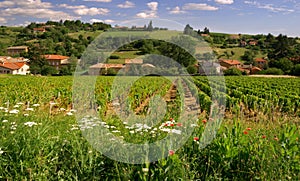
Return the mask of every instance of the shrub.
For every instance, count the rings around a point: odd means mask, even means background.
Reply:
[[[120,57],[116,55],[112,55],[108,58],[113,59],[119,59]]]
[[[259,71],[259,74],[274,75],[283,75],[284,73],[281,69],[275,68],[269,68],[269,69],[261,71],[260,73]]]
[[[224,73],[225,76],[238,76],[242,75],[242,71],[238,70],[240,69],[234,68],[230,68],[224,71]]]

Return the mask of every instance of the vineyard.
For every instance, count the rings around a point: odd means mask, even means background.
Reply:
[[[84,86],[88,84],[84,77],[78,81],[80,86],[74,87],[73,77],[62,77],[8,76],[0,76],[0,180],[181,180],[213,180],[217,179],[232,180],[298,180],[300,176],[300,146],[299,142],[300,132],[299,128],[300,114],[300,79],[292,78],[225,77],[194,77],[190,79],[186,77],[144,77],[139,79],[135,77],[96,77],[94,89],[94,96],[84,92]],[[192,131],[186,142],[178,149],[170,149],[168,142],[158,155],[162,158],[157,161],[140,164],[133,164],[115,161],[100,152],[88,141],[91,137],[96,140],[104,139],[94,135],[100,127],[108,130],[105,136],[106,142],[102,146],[112,145],[107,151],[112,154],[121,148],[113,147],[121,142],[138,144],[153,143],[163,140],[168,137],[179,139],[187,135],[188,131]],[[214,124],[215,134],[204,135],[207,131]],[[89,95],[94,98],[87,104],[83,103]],[[217,109],[222,117],[213,116]],[[131,153],[125,149],[122,158]],[[92,113],[98,117],[89,117],[88,113]],[[138,162],[140,158],[134,158],[133,162]],[[79,94],[74,93],[73,89],[77,89]],[[206,145],[203,141],[210,141]]]

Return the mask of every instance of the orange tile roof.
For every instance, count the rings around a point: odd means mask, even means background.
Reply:
[[[125,66],[122,64],[107,64],[100,63],[90,66],[90,68],[98,69],[101,68],[122,68]]]
[[[143,59],[125,59],[125,64],[142,64],[143,63]]]
[[[26,63],[22,62],[13,63],[11,62],[4,62],[6,63],[2,63],[1,62],[0,67],[6,68],[12,70],[17,70],[24,66]]]
[[[70,58],[68,56],[56,55],[51,55],[47,54],[49,55],[44,55],[42,56],[48,60],[62,60]]]
[[[239,65],[242,63],[237,60],[219,60],[222,62],[226,63],[230,65]]]
[[[256,58],[255,61],[258,62],[266,62],[266,60],[262,58]]]

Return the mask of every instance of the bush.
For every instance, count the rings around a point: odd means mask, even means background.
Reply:
[[[225,76],[238,76],[242,75],[242,71],[238,70],[240,69],[234,68],[230,68],[224,71],[224,73]]]
[[[275,68],[270,68],[266,70],[264,70],[259,72],[259,74],[272,75],[283,75],[284,73],[281,69]]]
[[[295,65],[294,71],[294,75],[299,76],[300,76],[300,64],[296,64],[298,65]]]
[[[116,55],[112,55],[108,58],[113,59],[119,59],[120,57]]]

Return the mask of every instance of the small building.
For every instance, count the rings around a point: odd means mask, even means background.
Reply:
[[[245,41],[240,41],[240,47],[246,47],[247,46],[247,42]]]
[[[125,63],[126,65],[129,64],[143,64],[143,59],[125,59]]]
[[[33,28],[33,32],[36,33],[42,33],[46,32],[46,28],[44,27],[41,27],[37,28]]]
[[[29,65],[24,62],[0,62],[0,74],[5,74],[22,75],[26,75],[30,73],[29,69]]]
[[[93,65],[89,67],[89,75],[105,75],[107,74],[109,70],[113,70],[113,71],[117,72],[123,68],[126,67],[122,64],[107,64],[100,63]]]
[[[23,62],[27,63],[31,61],[30,60],[26,58],[22,57],[13,57],[15,58],[8,56],[0,56],[0,63],[7,62],[15,63],[19,62]]]
[[[247,43],[252,46],[256,46],[258,43],[258,41],[254,40],[252,40]]]
[[[263,58],[256,58],[254,61],[257,66],[262,69],[266,67],[268,63],[267,60],[266,60]]]
[[[17,55],[21,53],[25,53],[28,52],[28,46],[16,46],[12,47],[8,47],[7,50],[7,54],[12,56]]]
[[[238,69],[242,71],[242,72],[246,72],[246,74],[255,74],[260,71],[263,70],[258,67],[254,66],[251,64],[249,65],[243,65]]]
[[[43,56],[51,66],[55,67],[56,70],[59,70],[61,67],[69,64],[69,58],[68,56],[56,55],[51,55],[47,54],[49,55],[43,55]]]
[[[221,65],[219,63],[204,61],[199,61],[198,64],[198,73],[201,75],[219,75],[221,72]]]
[[[238,68],[241,67],[242,63],[237,60],[226,60],[220,59],[219,61],[221,66],[228,68],[234,67]]]

